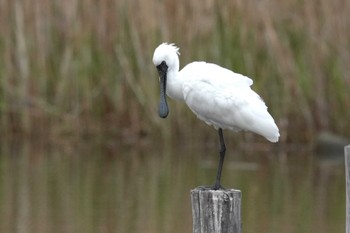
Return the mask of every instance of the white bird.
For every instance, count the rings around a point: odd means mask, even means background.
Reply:
[[[215,183],[211,188],[215,190],[222,189],[220,182],[223,163],[226,151],[222,129],[228,129],[233,131],[248,130],[263,136],[268,140],[272,142],[277,142],[279,138],[279,130],[274,120],[267,110],[267,107],[261,97],[249,87],[254,83],[250,78],[214,64],[203,62],[192,62],[179,71],[179,49],[173,44],[162,43],[155,49],[153,57],[153,62],[159,72],[160,90],[159,116],[163,118],[167,117],[169,110],[165,94],[173,99],[184,101],[196,116],[201,120],[218,130],[220,143],[220,159]]]

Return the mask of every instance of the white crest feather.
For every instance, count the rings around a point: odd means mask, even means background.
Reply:
[[[173,43],[169,43],[171,44],[163,43],[165,44],[172,47],[172,49],[177,53],[175,54],[180,55],[179,48]]]
[[[178,56],[180,55],[179,48],[173,43],[162,43],[156,48],[153,57],[153,62],[155,65],[159,65],[162,61],[166,61],[169,66],[171,62],[172,63],[176,61],[174,60],[178,60]]]

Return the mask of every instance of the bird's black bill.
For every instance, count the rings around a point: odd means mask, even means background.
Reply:
[[[165,62],[162,62],[157,68],[159,73],[160,79],[160,94],[159,111],[159,115],[161,118],[165,118],[168,116],[169,110],[168,105],[166,99],[166,90],[167,72],[167,68],[168,68]]]
[[[168,116],[169,110],[166,99],[166,75],[162,76],[164,77],[160,77],[160,94],[159,111],[159,116],[163,118],[166,118]]]

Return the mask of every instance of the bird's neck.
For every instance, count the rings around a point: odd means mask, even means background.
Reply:
[[[167,95],[173,99],[179,100],[183,100],[183,96],[182,87],[183,81],[180,74],[179,73],[179,65],[175,66],[168,70],[167,77]]]

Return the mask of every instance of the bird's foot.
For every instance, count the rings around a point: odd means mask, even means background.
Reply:
[[[197,189],[204,190],[225,190],[225,188],[219,184],[213,184],[215,185],[207,186],[201,186],[197,187]]]
[[[215,183],[212,187],[211,185],[211,189],[214,190],[224,190],[225,188],[219,184]]]

